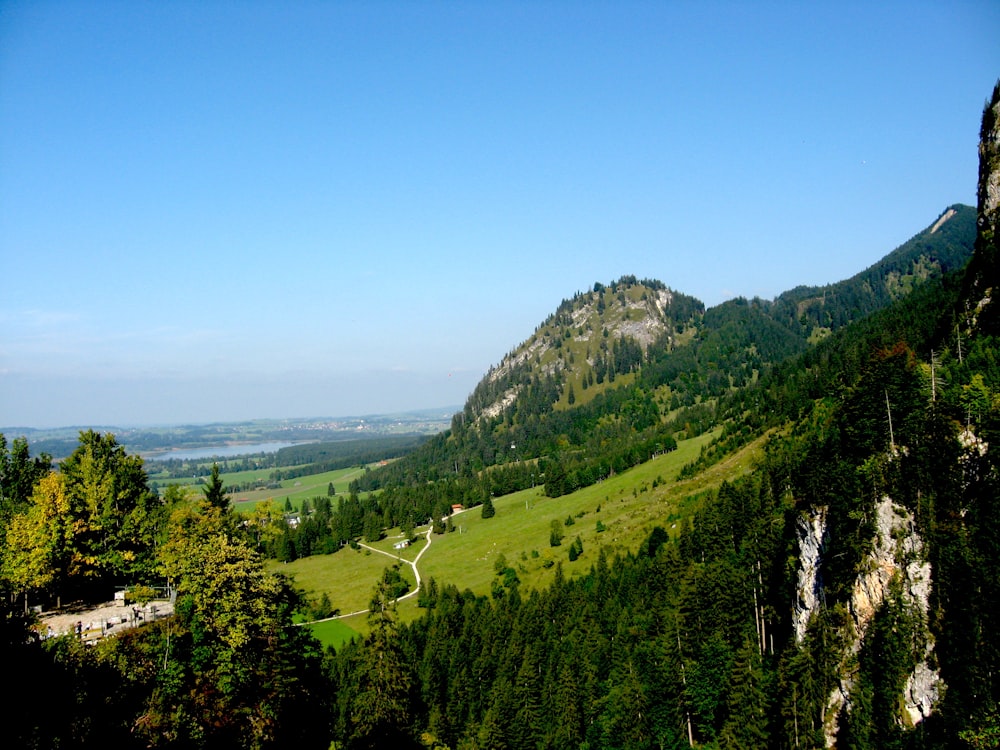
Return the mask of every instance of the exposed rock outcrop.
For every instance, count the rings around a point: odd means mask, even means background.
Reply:
[[[1000,81],[998,81],[983,111],[979,147],[979,173],[977,187],[977,235],[974,255],[968,269],[965,295],[968,301],[966,329],[969,334],[980,333],[997,335],[1000,331],[1000,306],[994,304],[1000,285],[1000,203]]]
[[[572,379],[575,371],[579,373],[594,366],[597,355],[613,341],[626,339],[637,344],[645,351],[656,343],[665,341],[671,347],[676,341],[678,329],[691,324],[690,319],[675,319],[673,307],[681,296],[666,287],[622,279],[610,289],[603,287],[577,294],[572,300],[564,300],[559,309],[536,330],[532,337],[504,357],[500,364],[488,372],[472,401],[472,418],[493,419],[511,407],[524,390],[528,374],[555,377],[560,380]],[[564,357],[568,341],[574,342],[577,348],[575,364]]]
[[[890,595],[890,586],[895,582],[901,584],[904,605],[926,623],[931,585],[931,566],[925,558],[923,541],[916,532],[912,515],[904,509],[897,507],[886,495],[874,507],[876,532],[871,551],[855,581],[849,607],[851,618],[845,638],[848,647],[841,657],[841,673],[839,685],[830,695],[827,706],[826,745],[835,747],[838,728],[837,721],[842,709],[851,710],[851,696],[855,685],[857,658],[874,617]],[[810,619],[822,602],[822,559],[826,532],[826,508],[818,508],[799,518],[797,529],[799,545],[799,564],[796,608],[793,613],[793,627],[798,642],[804,638]],[[901,699],[905,716],[900,719],[912,727],[930,715],[939,699],[942,685],[940,675],[929,665],[934,642],[925,628],[924,655],[908,678]]]
[[[820,567],[827,526],[825,508],[817,508],[798,517],[796,531],[799,547],[799,567],[797,577],[797,596],[793,614],[793,624],[796,642],[801,643],[806,633],[810,618],[818,609],[822,593],[822,580],[820,576]]]
[[[856,677],[852,669],[874,616],[890,595],[890,584],[895,580],[901,581],[904,605],[917,613],[921,622],[926,623],[931,585],[931,566],[925,558],[923,541],[915,530],[913,517],[909,512],[895,505],[888,496],[883,496],[875,507],[876,533],[871,552],[855,582],[850,605],[852,632],[848,634],[849,650],[844,656],[840,684],[830,696],[827,715],[832,717],[827,734],[827,746],[833,748],[836,734],[836,719],[842,707],[851,708],[850,700]],[[903,696],[904,710],[910,725],[914,725],[931,713],[937,701],[941,682],[939,674],[928,665],[928,658],[933,650],[933,640],[925,628],[924,655],[907,680]]]

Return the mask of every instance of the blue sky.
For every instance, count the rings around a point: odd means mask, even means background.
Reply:
[[[1000,71],[1000,4],[993,2],[818,3],[652,2],[36,2],[0,3],[0,425],[30,427],[191,423],[273,417],[348,416],[461,404],[488,368],[527,337],[564,297],[627,274],[655,278],[710,305],[738,295],[771,298],[793,286],[837,281],[860,271],[928,225],[951,203],[975,203],[979,117]]]

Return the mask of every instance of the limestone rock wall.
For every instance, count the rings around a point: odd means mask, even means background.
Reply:
[[[849,606],[851,618],[845,641],[850,645],[842,655],[839,684],[829,697],[826,714],[828,718],[825,730],[827,747],[835,747],[838,729],[837,719],[842,709],[851,710],[851,696],[856,678],[857,658],[873,618],[890,594],[890,584],[895,581],[901,582],[905,603],[926,623],[931,587],[931,567],[925,556],[923,540],[916,534],[913,516],[886,496],[880,499],[874,508],[876,532],[871,552],[863,563],[855,581]],[[812,616],[822,604],[822,568],[824,544],[827,532],[825,508],[817,508],[800,517],[797,528],[799,547],[799,563],[796,604],[793,614],[793,626],[797,641],[801,642]],[[934,709],[941,694],[942,684],[939,674],[930,665],[934,642],[928,632],[924,646],[924,656],[908,678],[902,698],[905,714],[902,720],[912,726],[926,718]]]

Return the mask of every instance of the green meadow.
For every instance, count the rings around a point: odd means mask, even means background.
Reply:
[[[617,555],[635,551],[657,525],[672,535],[678,533],[682,518],[691,516],[704,493],[717,487],[722,481],[750,471],[762,439],[688,480],[675,479],[683,466],[698,457],[701,448],[719,433],[711,433],[678,443],[678,449],[590,487],[559,498],[545,498],[541,487],[495,499],[496,516],[484,520],[478,507],[453,515],[454,532],[431,536],[430,546],[417,563],[424,583],[433,577],[439,585],[451,584],[479,595],[489,595],[497,575],[495,567],[500,556],[516,571],[523,590],[543,587],[552,581],[559,563],[566,579],[586,574],[603,548],[609,561]],[[275,567],[294,578],[297,586],[313,598],[326,594],[343,615],[366,609],[375,584],[385,567],[394,563],[390,556],[347,548],[327,556],[313,556]],[[422,535],[409,549],[398,552],[391,547],[400,538],[398,528],[373,546],[400,560],[413,560],[426,544]],[[400,619],[408,621],[420,616],[416,597],[398,603]],[[361,634],[368,630],[364,613],[340,620]],[[584,551],[574,562],[569,560],[569,548],[578,536]],[[554,521],[563,536],[559,547],[549,544]],[[400,571],[412,583],[412,568],[401,564]]]
[[[350,482],[365,472],[364,468],[355,466],[328,472],[282,480],[279,489],[262,489],[235,493],[232,497],[233,507],[239,511],[251,510],[259,502],[272,499],[283,504],[287,498],[296,509],[300,508],[303,500],[327,495],[328,485],[333,483],[336,494],[348,494]],[[224,484],[231,485],[242,480],[234,479],[230,480],[223,473],[222,477]],[[332,498],[336,508],[336,497]],[[244,472],[239,472],[235,476]]]
[[[335,619],[331,619],[309,625],[314,635],[324,647],[330,646],[337,648],[359,636],[359,633],[348,625],[343,620]]]
[[[279,488],[259,489],[235,492],[231,497],[233,508],[240,512],[250,511],[260,502],[272,499],[284,506],[287,497],[295,509],[300,508],[303,500],[327,495],[329,483],[333,483],[336,494],[348,494],[351,481],[364,473],[366,468],[355,466],[347,468],[305,476],[285,479],[279,483]],[[264,469],[219,473],[225,487],[234,487],[244,483],[266,480],[276,469]],[[200,492],[202,485],[198,484],[198,477],[182,479],[161,479],[153,472],[149,478],[168,484],[176,484],[186,488],[191,492]],[[290,471],[300,467],[283,467],[282,471]],[[336,496],[332,499],[336,508]]]
[[[385,568],[394,566],[397,562],[388,556],[362,548],[356,550],[349,547],[345,547],[332,555],[315,555],[287,563],[271,561],[268,565],[272,571],[293,577],[296,586],[312,599],[319,599],[324,593],[328,596],[333,607],[343,615],[366,609],[373,594],[375,584],[381,576]],[[400,573],[413,589],[416,583],[410,565],[400,564]]]

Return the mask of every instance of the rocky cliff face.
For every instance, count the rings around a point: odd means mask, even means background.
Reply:
[[[926,624],[931,586],[931,566],[925,558],[923,541],[915,531],[914,519],[909,512],[894,505],[890,497],[883,497],[876,506],[876,536],[873,548],[864,570],[856,579],[850,607],[853,627],[851,658],[858,653],[875,613],[889,597],[890,585],[895,579],[901,582],[905,605],[919,615],[920,621]],[[930,668],[928,661],[933,651],[933,640],[924,628],[923,658],[908,678],[903,698],[906,717],[912,727],[930,714],[939,697],[940,678],[936,671]],[[842,675],[840,689],[831,696],[831,708],[837,708],[845,702],[849,705],[853,675]]]
[[[977,189],[977,236],[975,252],[967,278],[969,304],[967,330],[970,334],[980,331],[984,333],[1000,334],[1000,306],[995,301],[1000,289],[1000,234],[997,229],[1000,222],[1000,82],[998,82],[984,109],[981,126],[979,148],[979,175]]]
[[[876,532],[871,552],[863,563],[855,581],[849,607],[851,618],[844,640],[848,645],[841,657],[840,682],[829,698],[826,711],[827,721],[825,732],[828,747],[835,747],[838,727],[837,719],[842,709],[851,710],[851,696],[856,680],[857,658],[873,618],[889,597],[891,584],[900,583],[905,605],[926,622],[931,585],[931,567],[925,558],[923,541],[915,531],[913,518],[906,510],[895,506],[889,497],[882,497],[874,509]],[[793,625],[797,640],[801,642],[811,617],[822,601],[822,560],[826,527],[826,509],[820,508],[800,517],[798,525],[799,552],[798,593]],[[901,700],[905,713],[904,720],[912,727],[932,713],[940,695],[942,684],[937,671],[930,666],[934,643],[926,628],[922,659],[908,678]]]
[[[798,517],[796,530],[799,547],[799,565],[797,577],[797,596],[793,616],[793,626],[797,644],[804,639],[810,619],[820,606],[822,591],[822,580],[820,576],[820,569],[827,525],[825,508],[816,508]]]
[[[1000,219],[1000,82],[997,83],[991,99],[984,109],[981,128],[979,150],[979,160],[980,170],[977,194],[979,231],[981,237],[985,231],[990,235],[990,239],[995,236],[997,224]]]

